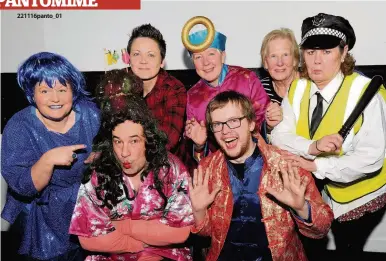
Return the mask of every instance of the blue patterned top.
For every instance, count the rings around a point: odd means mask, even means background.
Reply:
[[[260,203],[260,199],[257,194],[260,183],[261,172],[263,165],[263,160],[257,145],[253,154],[246,160],[244,164],[233,164],[228,161],[228,170],[233,196],[234,205],[231,222],[223,248],[220,254],[219,261],[229,261],[233,260],[248,261],[263,261],[272,260],[271,254],[268,245],[268,241],[264,225],[262,221],[262,216]]]
[[[87,101],[81,101],[74,108],[76,118],[74,126],[65,134],[49,131],[37,117],[35,107],[30,106],[16,113],[8,122],[3,132],[2,139],[2,147],[1,168],[2,174],[8,185],[7,200],[1,216],[12,224],[21,224],[22,238],[19,253],[39,259],[50,259],[66,253],[79,247],[77,243],[71,242],[68,231],[72,213],[74,208],[80,183],[86,166],[83,162],[91,152],[93,139],[98,131],[100,123],[100,115],[99,110],[94,103]],[[56,147],[72,145],[77,144],[87,144],[86,150],[77,151],[78,157],[71,167],[55,167],[51,180],[45,189],[39,192],[34,187],[31,175],[31,169],[44,153]]]

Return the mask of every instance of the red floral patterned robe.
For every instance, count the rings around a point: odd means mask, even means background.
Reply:
[[[328,233],[333,217],[332,211],[328,205],[324,203],[317,189],[310,173],[303,169],[299,169],[300,176],[308,176],[310,181],[307,187],[305,196],[311,207],[311,217],[312,223],[306,223],[295,217],[291,214],[289,210],[282,207],[266,196],[266,188],[269,187],[279,190],[283,187],[279,173],[275,171],[279,165],[285,163],[281,155],[282,151],[276,147],[266,144],[263,138],[258,133],[258,146],[263,156],[264,164],[262,171],[260,185],[258,192],[261,201],[263,221],[265,226],[270,250],[274,261],[306,261],[307,259],[300,240],[295,229],[296,225],[299,229],[300,233],[311,238],[322,238]],[[230,224],[233,210],[233,200],[232,191],[229,178],[226,160],[222,151],[220,150],[201,160],[200,164],[203,168],[204,173],[210,174],[209,183],[210,192],[216,183],[221,189],[213,204],[208,208],[204,222],[198,226],[192,227],[192,232],[205,236],[211,236],[211,246],[206,257],[206,261],[213,261],[217,260],[224,244]]]

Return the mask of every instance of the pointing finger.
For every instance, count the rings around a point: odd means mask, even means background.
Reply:
[[[76,144],[78,145],[73,145],[71,146],[71,150],[74,151],[82,149],[85,149],[87,146],[84,144]]]

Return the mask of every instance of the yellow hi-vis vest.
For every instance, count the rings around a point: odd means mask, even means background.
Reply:
[[[338,133],[338,132],[355,107],[359,99],[369,84],[370,80],[369,78],[362,76],[357,73],[345,77],[344,81],[323,117],[312,139],[317,140],[327,135]],[[325,186],[325,190],[334,201],[341,203],[347,203],[377,190],[386,184],[386,158],[385,160],[382,169],[378,172],[357,181],[349,184],[330,182]],[[305,138],[311,140],[309,128],[309,107],[311,84],[310,80],[298,79],[293,82],[290,88],[288,96],[289,102],[292,106],[296,119],[296,134]],[[364,119],[361,115],[347,136],[342,146],[339,156],[341,156],[350,148],[354,135],[359,131]],[[386,109],[386,90],[382,85],[379,92],[383,98],[384,103],[382,108]],[[324,153],[319,156],[325,156],[329,154]]]

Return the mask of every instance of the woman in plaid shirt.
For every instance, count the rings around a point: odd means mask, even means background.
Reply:
[[[174,153],[176,148],[184,127],[184,120],[186,105],[186,90],[183,84],[174,77],[168,74],[163,68],[165,63],[166,43],[162,35],[158,29],[149,24],[144,24],[134,29],[129,40],[127,49],[130,56],[130,64],[132,72],[137,76],[143,80],[143,96],[148,106],[154,117],[158,120],[159,128],[167,134],[168,139],[167,149]]]

